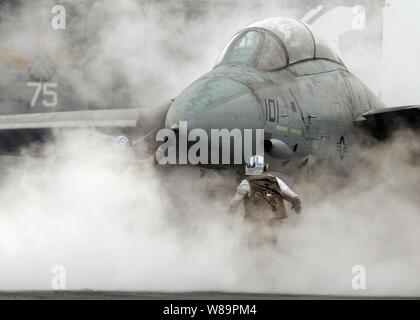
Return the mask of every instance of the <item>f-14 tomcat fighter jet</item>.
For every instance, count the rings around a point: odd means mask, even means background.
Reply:
[[[116,128],[133,131],[140,136],[147,136],[162,128],[178,129],[180,121],[187,121],[189,130],[196,128],[208,129],[265,129],[265,151],[272,170],[277,171],[292,171],[310,164],[313,159],[336,166],[343,162],[350,155],[357,136],[372,136],[379,140],[387,138],[393,130],[398,128],[401,119],[414,128],[419,126],[420,106],[415,106],[388,108],[357,78],[349,71],[339,57],[317,34],[311,27],[302,22],[281,16],[253,23],[237,33],[223,51],[214,68],[192,84],[174,100],[157,108],[78,111],[0,116],[0,129],[12,133],[76,127]]]

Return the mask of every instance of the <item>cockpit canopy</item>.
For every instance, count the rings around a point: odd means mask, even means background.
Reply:
[[[222,53],[215,66],[222,64],[253,64],[258,68],[264,71],[270,71],[277,70],[298,62],[311,59],[326,59],[334,61],[341,64],[341,61],[337,54],[314,32],[312,28],[301,22],[290,18],[270,18],[250,25],[240,32],[231,40]]]

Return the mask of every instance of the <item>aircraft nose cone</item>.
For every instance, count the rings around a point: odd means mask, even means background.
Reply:
[[[211,129],[248,129],[263,128],[262,117],[258,102],[247,86],[234,80],[228,79],[207,78],[198,80],[190,86],[174,101],[169,110],[167,115],[165,124],[167,128],[175,128],[180,121],[187,121],[188,129],[199,128],[208,131]]]

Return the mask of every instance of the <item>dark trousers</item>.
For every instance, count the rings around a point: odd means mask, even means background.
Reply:
[[[248,218],[250,219],[246,219],[246,227],[245,236],[249,246],[252,247],[257,247],[265,245],[276,245],[281,226],[284,219],[278,218],[254,219]]]

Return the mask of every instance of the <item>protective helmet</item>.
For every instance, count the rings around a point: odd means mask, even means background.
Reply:
[[[262,156],[255,155],[251,157],[249,161],[249,164],[246,165],[245,170],[246,175],[257,175],[261,174],[268,169],[264,162],[264,157]]]

